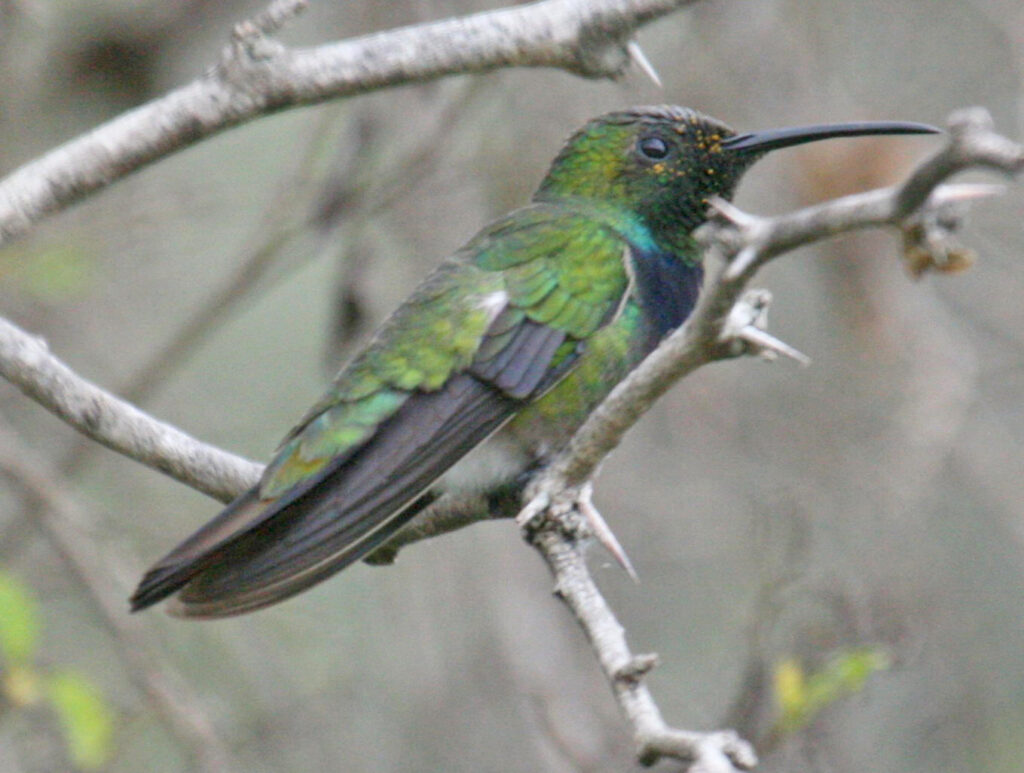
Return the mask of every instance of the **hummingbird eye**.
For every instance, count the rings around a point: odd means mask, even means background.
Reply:
[[[665,158],[669,153],[669,147],[666,141],[660,137],[654,136],[644,136],[639,139],[637,145],[639,152],[646,158],[657,161]]]

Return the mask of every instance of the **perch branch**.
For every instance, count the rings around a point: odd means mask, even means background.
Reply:
[[[716,206],[723,220],[705,225],[697,236],[708,254],[719,253],[727,265],[708,282],[690,319],[614,389],[575,434],[569,446],[526,486],[523,512],[517,517],[527,538],[542,554],[555,577],[556,593],[566,602],[593,645],[622,711],[632,727],[640,761],[648,765],[666,757],[683,761],[691,772],[746,770],[757,761],[750,746],[731,733],[696,733],[668,728],[640,680],[654,660],[630,653],[621,626],[594,586],[584,562],[583,539],[588,532],[579,507],[599,466],[631,427],[673,383],[701,365],[746,353],[788,352],[786,344],[762,336],[766,298],[746,286],[759,267],[784,252],[846,231],[873,226],[897,226],[904,232],[904,255],[912,272],[955,270],[963,265],[964,249],[952,241],[965,201],[993,192],[973,186],[941,185],[954,173],[970,167],[992,168],[1012,175],[1024,168],[1024,148],[992,132],[991,121],[982,110],[955,113],[950,120],[950,139],[946,146],[917,168],[903,184],[894,188],[846,197],[775,218],[756,218],[720,201]],[[633,676],[624,683],[623,668]]]
[[[556,67],[587,77],[618,77],[637,59],[636,47],[629,47],[637,28],[696,0],[549,0],[387,31],[312,48],[290,49],[267,37],[302,8],[302,2],[283,0],[253,20],[238,25],[219,62],[202,77],[163,96],[123,114],[14,171],[0,183],[0,245],[28,231],[35,222],[142,167],[223,130],[273,112],[403,84],[422,82],[454,74],[481,73],[504,67]]]

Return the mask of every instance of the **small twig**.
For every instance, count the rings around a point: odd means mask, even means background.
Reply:
[[[751,747],[732,733],[720,732],[706,734],[672,729],[665,722],[642,678],[657,663],[654,655],[635,655],[628,646],[624,630],[595,584],[585,562],[582,544],[578,538],[581,529],[586,530],[579,513],[574,510],[560,516],[556,524],[536,526],[528,538],[544,557],[555,578],[555,593],[568,606],[590,640],[597,658],[619,704],[633,728],[638,760],[648,766],[666,756],[686,762],[693,773],[731,773],[737,770],[748,770],[756,764],[756,756]]]

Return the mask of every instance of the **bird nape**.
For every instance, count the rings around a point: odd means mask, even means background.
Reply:
[[[383,324],[363,350],[341,370],[324,395],[285,438],[258,483],[153,566],[131,597],[132,610],[140,610],[176,593],[172,613],[208,619],[255,610],[294,595],[367,555],[385,542],[441,491],[488,491],[518,485],[562,447],[606,394],[692,312],[702,284],[701,253],[691,234],[706,218],[712,197],[730,198],[742,174],[765,152],[828,138],[937,132],[924,124],[896,122],[836,124],[737,134],[722,123],[690,109],[660,105],[611,113],[590,121],[567,140],[529,204],[489,224],[431,274]]]

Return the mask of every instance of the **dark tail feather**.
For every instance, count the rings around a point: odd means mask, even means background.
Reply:
[[[156,563],[144,576],[130,599],[131,612],[140,611],[159,602],[179,590],[217,559],[218,553],[210,553],[211,548],[239,529],[240,525],[251,522],[257,518],[265,505],[258,500],[255,489],[251,489],[228,505],[219,515]]]
[[[188,617],[220,617],[255,610],[296,594],[365,556],[386,541],[424,505],[423,493],[451,466],[508,420],[528,397],[545,388],[568,369],[576,356],[569,356],[552,371],[550,361],[565,339],[565,333],[526,319],[500,350],[474,365],[473,371],[452,375],[438,391],[413,393],[365,444],[339,457],[293,496],[261,501],[256,489],[247,492],[153,567],[145,576],[131,599],[132,611],[141,610],[181,590],[173,613]]]
[[[485,383],[467,374],[454,377],[439,392],[418,394],[408,400],[394,417],[385,422],[359,454],[342,462],[296,500],[260,500],[254,490],[243,495],[206,526],[161,560],[143,579],[132,599],[132,610],[142,609],[180,590],[173,613],[188,617],[221,617],[255,610],[294,595],[349,565],[381,545],[420,509],[424,492],[448,468],[506,421],[519,403]]]
[[[207,576],[210,572],[197,575],[167,607],[168,613],[176,617],[195,619],[208,619],[228,617],[255,611],[277,603],[301,592],[363,558],[388,540],[435,497],[425,493],[365,538],[315,565],[300,570],[274,583],[245,587],[245,565],[233,567],[242,571],[240,587],[232,592],[209,592],[207,585],[211,579],[216,585],[216,578]],[[226,554],[225,559],[233,564],[237,561]],[[263,535],[256,534],[254,540],[259,541]]]
[[[456,376],[440,392],[417,395],[408,401],[394,418],[381,427],[370,446],[326,477],[322,483],[254,529],[231,540],[185,584],[171,612],[184,617],[221,617],[255,610],[290,597],[357,561],[382,544],[417,513],[426,502],[422,495],[440,475],[511,416],[515,402],[469,375]]]

